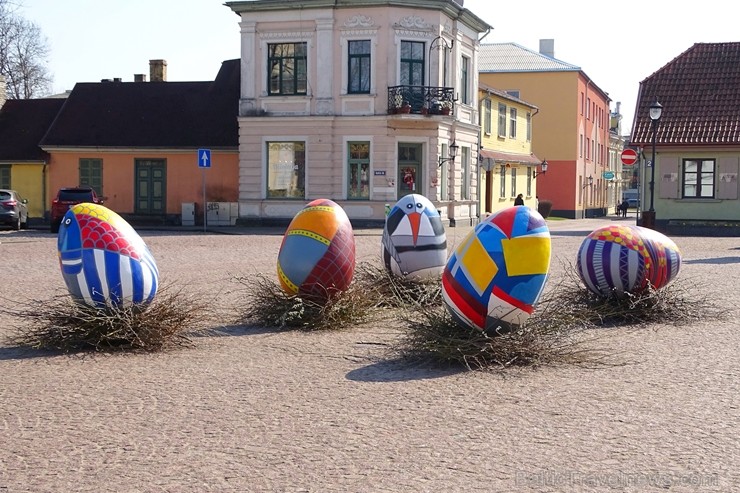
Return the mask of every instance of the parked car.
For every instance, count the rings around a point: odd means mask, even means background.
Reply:
[[[16,190],[0,189],[0,224],[8,225],[12,227],[16,230],[27,227],[28,214],[27,205],[28,201],[20,196]]]
[[[56,196],[52,201],[50,215],[50,221],[51,225],[50,229],[52,233],[57,233],[61,224],[63,218],[69,208],[77,204],[86,202],[102,204],[102,200],[97,195],[95,191],[89,187],[70,187],[59,189]]]

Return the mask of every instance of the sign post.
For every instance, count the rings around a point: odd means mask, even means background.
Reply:
[[[206,190],[206,177],[205,170],[211,167],[211,150],[202,148],[198,150],[198,167],[202,168],[203,172],[202,173],[203,201],[203,217],[204,225],[203,223],[204,232],[208,231],[207,230],[207,223]]]
[[[638,156],[637,152],[633,149],[627,148],[622,151],[621,156],[621,160],[624,165],[631,166],[637,162]]]

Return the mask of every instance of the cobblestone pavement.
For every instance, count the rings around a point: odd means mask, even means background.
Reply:
[[[213,300],[223,317],[221,331],[195,338],[195,347],[158,354],[128,355],[58,355],[0,345],[0,492],[554,492],[739,491],[740,435],[738,285],[740,277],[740,238],[675,238],[685,260],[679,278],[701,294],[709,290],[732,315],[725,321],[708,320],[688,327],[613,328],[592,331],[592,344],[611,352],[612,365],[591,367],[563,366],[498,373],[467,372],[409,364],[388,352],[399,332],[391,327],[372,326],[337,332],[276,332],[257,327],[229,326],[230,317],[244,302],[244,292],[232,277],[273,272],[282,231],[231,229],[218,232],[140,231],[157,260],[163,279]],[[44,300],[66,292],[57,264],[55,237],[45,231],[0,231],[0,302],[5,308],[22,299]],[[615,218],[549,222],[553,239],[553,278],[562,275],[564,262],[572,261],[584,235],[600,225],[622,220]],[[358,261],[378,261],[381,230],[356,230]],[[450,246],[459,243],[470,228],[448,228]],[[0,314],[0,339],[12,332],[14,320]]]

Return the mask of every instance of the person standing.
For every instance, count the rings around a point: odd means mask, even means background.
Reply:
[[[524,202],[522,194],[521,193],[517,195],[514,202],[514,206],[523,206],[524,204]]]

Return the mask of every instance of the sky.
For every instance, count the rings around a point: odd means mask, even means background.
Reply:
[[[554,39],[555,58],[578,67],[612,99],[612,112],[619,101],[622,115],[622,135],[630,132],[640,82],[698,42],[725,42],[740,41],[736,18],[728,11],[724,0],[705,0],[699,4],[683,4],[661,0],[622,0],[618,2],[587,2],[572,0],[521,0],[505,3],[492,0],[462,0],[465,7],[494,28],[481,42],[488,43],[513,42],[538,52],[540,39]],[[21,4],[19,14],[39,26],[51,49],[48,61],[55,93],[71,90],[76,82],[92,82],[119,77],[124,81],[132,81],[134,74],[149,74],[149,59],[167,60],[167,80],[172,81],[205,81],[214,80],[222,61],[240,57],[239,17],[224,5],[225,0],[14,0]]]

